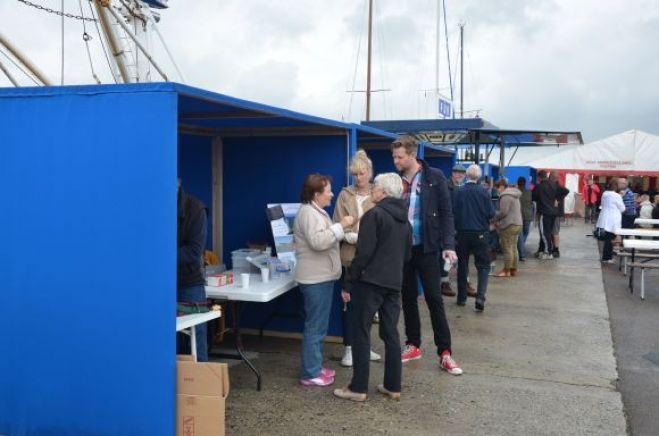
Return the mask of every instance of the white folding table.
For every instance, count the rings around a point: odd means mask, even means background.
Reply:
[[[195,326],[205,323],[211,320],[219,318],[221,315],[221,311],[209,311],[209,312],[184,315],[176,317],[176,331],[179,332],[185,330],[189,330],[191,339],[191,353],[195,361],[197,360],[196,333]]]
[[[659,241],[653,240],[627,239],[623,239],[623,245],[625,249],[631,249],[631,260],[632,266],[630,267],[629,288],[631,293],[633,293],[633,287],[634,269],[633,265],[635,260],[635,251],[638,250],[650,251],[655,252],[659,252]]]
[[[636,218],[634,224],[637,225],[659,225],[659,219],[652,219]]]
[[[276,278],[272,278],[267,282],[263,282],[260,274],[250,274],[249,287],[244,289],[239,282],[239,274],[234,274],[234,284],[223,286],[205,286],[206,294],[208,299],[231,303],[232,307],[232,328],[235,336],[236,350],[239,356],[231,355],[222,355],[222,357],[237,358],[245,362],[257,377],[257,390],[261,390],[261,384],[262,377],[259,371],[245,355],[240,330],[240,308],[236,306],[244,302],[255,302],[262,303],[269,302],[282,295],[292,289],[297,287],[297,283],[294,279],[294,274],[292,271],[290,274]]]

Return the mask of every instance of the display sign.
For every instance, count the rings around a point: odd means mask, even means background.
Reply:
[[[452,102],[442,97],[439,97],[438,101],[439,115],[443,116],[445,118],[450,118],[452,115]]]
[[[280,260],[288,260],[296,263],[294,240],[293,231],[295,218],[301,205],[300,203],[275,203],[271,204],[267,204],[267,213],[270,223],[276,250],[277,256]]]

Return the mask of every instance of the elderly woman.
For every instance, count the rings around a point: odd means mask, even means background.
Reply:
[[[301,190],[301,206],[294,222],[294,235],[297,259],[296,278],[303,296],[305,316],[302,347],[300,384],[307,386],[327,386],[333,384],[335,371],[322,367],[324,341],[327,331],[335,283],[342,273],[339,254],[339,243],[344,237],[344,229],[353,226],[356,220],[351,216],[344,216],[339,223],[334,223],[324,208],[329,206],[333,197],[330,177],[318,174],[313,174],[306,177]]]
[[[514,185],[509,186],[506,179],[502,179],[498,181],[496,186],[499,193],[499,209],[494,218],[496,226],[499,232],[501,246],[504,256],[504,268],[494,275],[497,277],[508,277],[515,276],[517,271],[519,256],[518,258],[517,241],[523,224],[520,200],[522,194],[518,188]]]
[[[339,222],[346,216],[354,216],[358,222],[350,228],[346,229],[345,237],[340,246],[340,255],[344,278],[347,271],[354,257],[358,238],[359,222],[364,213],[371,209],[374,205],[371,199],[371,180],[373,176],[373,166],[371,161],[364,150],[358,150],[352,160],[349,168],[354,180],[354,184],[343,188],[337,200],[333,218],[335,222]],[[351,367],[353,363],[352,352],[352,305],[344,296],[343,331],[344,354],[341,361],[341,366]],[[370,360],[378,360],[382,357],[371,350],[370,355]]]
[[[613,254],[613,246],[612,242],[615,237],[615,232],[622,227],[622,214],[625,210],[625,205],[621,195],[617,192],[619,188],[618,179],[614,178],[608,182],[606,189],[601,198],[601,208],[599,217],[597,222],[596,227],[601,229],[605,232],[603,238],[604,243],[601,261],[604,263],[614,263],[612,256]]]
[[[350,267],[345,283],[345,287],[353,304],[354,327],[353,332],[353,376],[350,385],[334,391],[334,396],[355,401],[366,401],[368,394],[370,338],[370,331],[374,314],[379,311],[380,315],[379,334],[385,345],[385,358],[384,383],[377,387],[379,392],[393,399],[400,400],[402,363],[400,352],[400,340],[397,326],[400,314],[404,262],[411,260],[412,238],[412,230],[408,218],[408,208],[402,197],[403,187],[401,177],[394,173],[387,173],[376,176],[371,198],[377,205],[362,217],[359,237],[355,256]]]

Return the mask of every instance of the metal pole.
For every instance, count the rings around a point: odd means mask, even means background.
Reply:
[[[100,23],[109,46],[116,66],[119,71],[121,78],[124,83],[130,83],[130,78],[125,64],[123,59],[124,51],[119,49],[119,45],[109,20],[105,11],[105,3],[101,0],[94,0],[94,5],[97,11]],[[109,6],[108,9],[112,10]]]
[[[460,27],[460,118],[464,118],[464,62],[463,64],[464,57],[463,53],[464,29],[464,24],[461,24]]]
[[[437,5],[436,28],[436,48],[435,83],[435,88],[438,98],[439,96],[439,70],[440,48],[440,11],[441,13],[440,4],[441,0],[437,0]]]
[[[367,78],[366,101],[366,121],[370,121],[370,111],[371,89],[371,67],[372,45],[372,12],[373,0],[369,0],[369,8],[368,31],[368,52],[367,59]]]
[[[14,46],[11,43],[1,32],[0,34],[0,44],[2,45],[19,61],[36,77],[40,80],[43,84],[48,86],[52,84],[42,72],[25,56]]]
[[[17,82],[6,67],[4,65],[0,60],[0,69],[7,77],[10,81],[15,87],[19,87],[18,83]]]
[[[106,8],[113,16],[118,23],[126,33],[132,40],[158,72],[165,81],[168,81],[167,75],[162,70],[155,61],[138,39],[131,31],[128,26],[124,23],[122,19],[116,11],[110,7]]]

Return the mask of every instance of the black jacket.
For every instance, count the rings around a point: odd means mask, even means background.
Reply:
[[[431,167],[423,160],[419,159],[419,163],[422,165],[421,198],[421,210],[423,238],[423,253],[429,253],[442,250],[455,250],[455,231],[451,200],[447,181],[442,172],[438,169]]]
[[[207,226],[207,209],[201,201],[179,189],[178,198],[177,254],[177,288],[180,289],[196,285],[203,285],[205,281],[203,270],[203,257],[206,244]]]
[[[359,237],[357,243],[356,253],[348,272],[344,285],[345,289],[350,292],[357,281],[361,281],[384,288],[400,291],[402,287],[404,263],[411,259],[412,237],[412,229],[408,220],[406,203],[400,199],[386,197],[378,202],[375,207],[364,214],[360,221]]]
[[[532,197],[537,205],[537,211],[539,215],[558,216],[557,198],[556,186],[548,180],[545,180],[538,184],[533,191]]]
[[[555,183],[556,199],[558,203],[557,210],[557,217],[564,217],[565,213],[565,199],[567,195],[571,192],[566,188],[562,186],[558,183]]]

